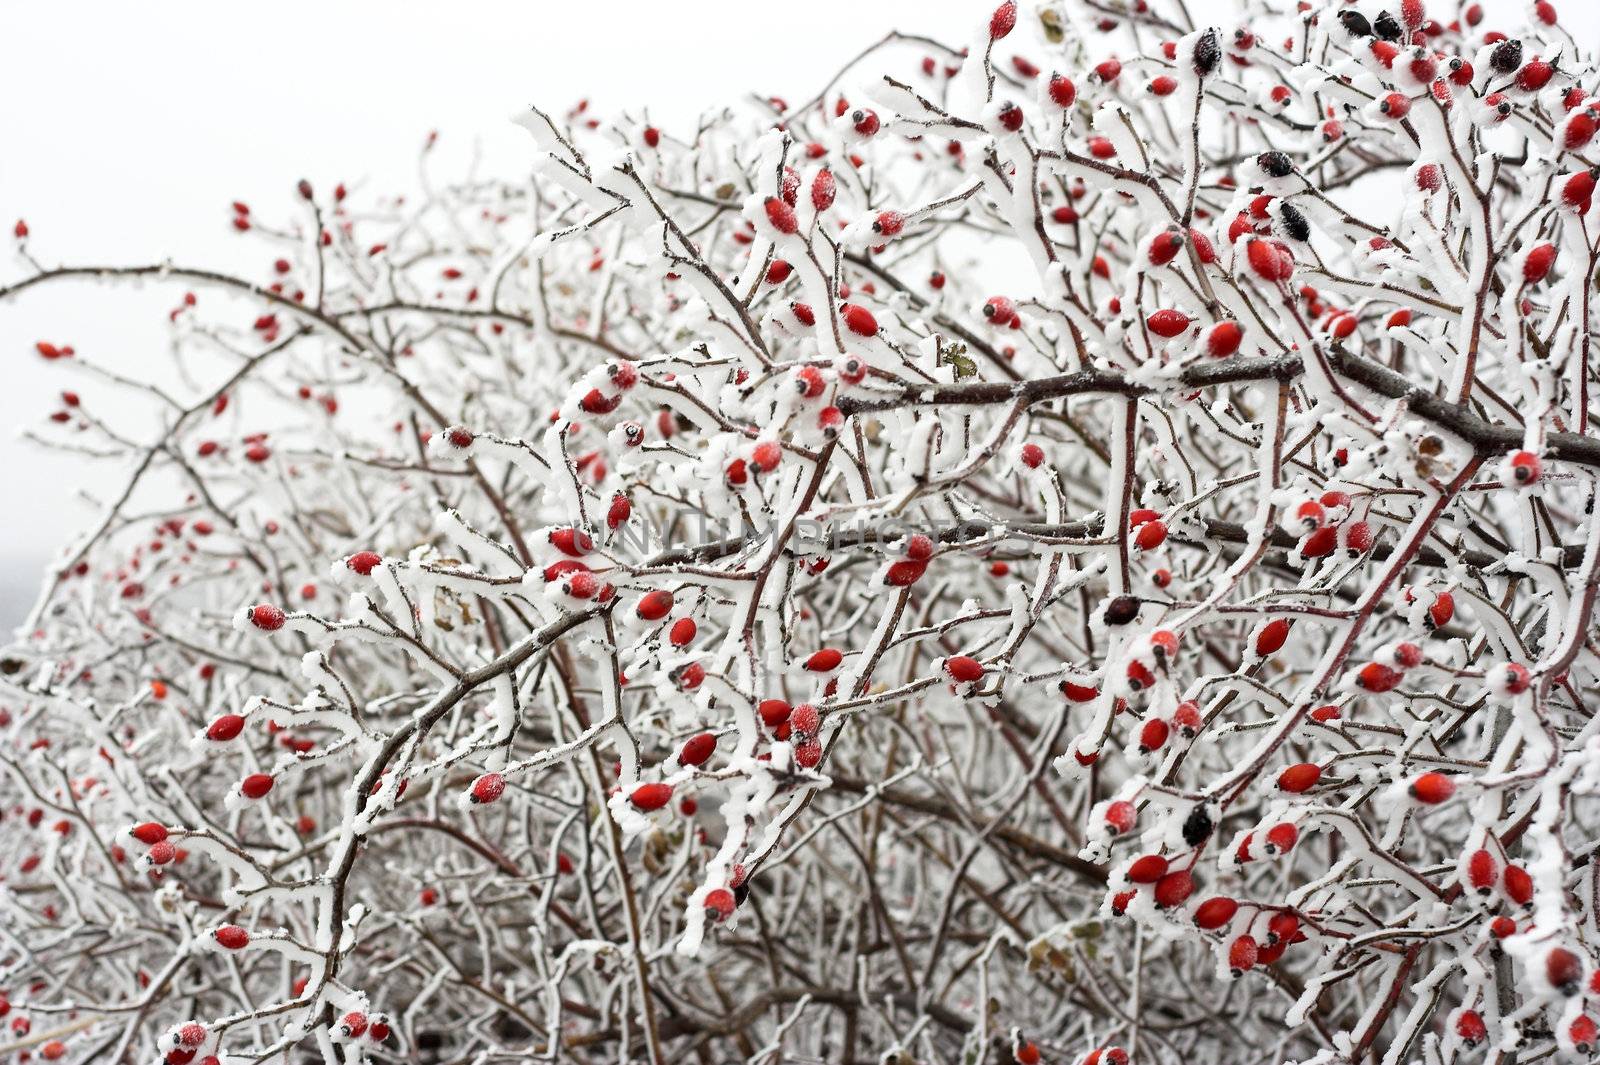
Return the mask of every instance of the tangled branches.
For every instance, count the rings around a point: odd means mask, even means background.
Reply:
[[[104,1061],[953,1061],[1510,1062],[1592,1051],[1597,926],[1594,600],[1600,579],[1591,365],[1593,71],[1545,4],[1493,34],[1476,11],[1253,8],[1234,25],[1192,27],[1180,4],[1083,4],[986,13],[966,50],[892,34],[810,100],[715,111],[694,130],[657,129],[646,116],[524,115],[540,155],[532,183],[450,185],[413,202],[302,184],[281,223],[236,203],[231,223],[268,268],[259,278],[178,267],[47,264],[40,236],[16,227],[22,273],[0,296],[72,279],[152,282],[172,295],[173,366],[136,373],[50,340],[37,353],[80,379],[39,439],[132,470],[100,522],[64,554],[4,667],[7,868],[0,959],[12,1050]]]

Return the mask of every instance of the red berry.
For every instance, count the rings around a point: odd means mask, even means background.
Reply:
[[[469,792],[470,801],[475,804],[488,804],[497,801],[503,794],[505,787],[504,779],[500,773],[491,772],[481,776],[474,781]]]
[[[1146,323],[1152,332],[1163,338],[1172,338],[1186,332],[1192,320],[1180,311],[1169,309],[1161,309],[1148,316]]]
[[[281,629],[286,619],[286,615],[282,609],[272,604],[260,604],[249,609],[248,616],[250,622],[256,627],[264,631],[271,632]]]
[[[1007,36],[1015,27],[1017,19],[1017,5],[1016,0],[1006,0],[992,14],[989,25],[989,32],[991,40],[998,40]]]
[[[1197,927],[1206,930],[1214,930],[1228,924],[1237,912],[1238,904],[1234,899],[1223,896],[1214,896],[1202,902],[1194,911],[1194,921]]]
[[[640,811],[647,812],[658,810],[664,807],[670,802],[673,792],[672,785],[659,782],[639,784],[629,796],[630,803]]]
[[[247,776],[240,784],[240,791],[247,799],[260,799],[270,792],[274,785],[274,779],[270,774],[258,773]]]
[[[1302,793],[1317,785],[1322,773],[1321,767],[1315,763],[1300,763],[1285,768],[1280,774],[1277,781],[1279,789],[1292,793]]]
[[[236,714],[224,714],[215,719],[208,728],[206,734],[208,740],[219,742],[229,741],[237,737],[241,732],[245,724],[245,718]]]
[[[1413,798],[1420,802],[1428,804],[1437,804],[1446,801],[1454,794],[1455,784],[1451,778],[1438,772],[1429,772],[1421,775],[1411,782],[1408,789]]]
[[[794,208],[780,198],[768,196],[763,202],[763,209],[770,224],[781,234],[792,235],[798,231],[798,221]]]
[[[843,655],[841,651],[833,648],[824,648],[815,652],[806,659],[804,666],[806,670],[813,672],[828,672],[838,668],[842,661]]]
[[[1248,935],[1242,935],[1233,940],[1228,949],[1228,963],[1233,976],[1237,977],[1248,971],[1256,965],[1259,953],[1256,940]]]
[[[712,733],[707,732],[698,734],[685,742],[679,752],[679,763],[686,766],[699,766],[705,763],[715,751],[717,739]]]
[[[673,594],[665,589],[657,589],[649,592],[640,598],[635,609],[638,617],[647,621],[659,621],[670,613],[674,603]]]
[[[1134,825],[1136,818],[1136,809],[1133,803],[1125,800],[1117,800],[1105,808],[1104,819],[1109,830],[1114,834],[1121,834],[1130,830]]]
[[[213,935],[216,941],[225,948],[231,950],[241,949],[248,944],[250,937],[246,930],[236,925],[225,925],[214,930]]]
[[[1135,860],[1129,867],[1126,876],[1129,882],[1137,884],[1153,884],[1168,873],[1168,859],[1159,855],[1145,855]]]
[[[147,822],[134,826],[129,832],[138,841],[147,845],[154,845],[167,839],[169,834],[168,830],[165,826],[152,822]]]

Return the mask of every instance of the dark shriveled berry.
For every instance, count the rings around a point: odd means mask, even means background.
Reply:
[[[1356,10],[1345,10],[1340,13],[1338,17],[1345,30],[1353,37],[1364,38],[1373,36],[1373,30],[1371,24],[1366,17]]]
[[[1267,151],[1259,154],[1256,158],[1257,165],[1268,175],[1275,178],[1287,177],[1293,172],[1294,166],[1292,161],[1286,153],[1279,151]]]
[[[1182,833],[1185,843],[1192,847],[1198,846],[1210,836],[1214,827],[1211,817],[1203,805],[1195,805],[1187,816],[1182,826]]]
[[[1220,60],[1221,52],[1216,29],[1207,29],[1195,46],[1193,58],[1195,72],[1203,77],[1214,71]]]
[[[1140,609],[1140,601],[1134,596],[1119,596],[1111,601],[1104,612],[1107,625],[1120,626],[1128,624],[1138,616]]]
[[[1281,204],[1279,211],[1280,219],[1285,233],[1291,238],[1297,241],[1304,242],[1310,239],[1311,231],[1309,223],[1302,212],[1290,204]]]
[[[1514,39],[1508,39],[1496,46],[1491,53],[1489,62],[1492,69],[1501,74],[1510,74],[1521,66],[1523,51],[1521,41]]]

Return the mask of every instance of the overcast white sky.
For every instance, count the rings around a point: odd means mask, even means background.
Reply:
[[[188,264],[258,268],[228,227],[228,201],[242,199],[274,213],[286,206],[301,175],[320,185],[367,180],[382,188],[407,187],[425,131],[442,131],[434,164],[441,175],[460,171],[477,145],[486,171],[516,178],[531,160],[531,141],[507,119],[528,102],[560,109],[585,94],[605,109],[648,103],[658,121],[689,122],[703,108],[752,90],[804,99],[858,49],[895,27],[955,41],[993,6],[992,0],[613,0],[602,3],[492,0],[278,0],[270,5],[181,0],[146,5],[107,0],[46,2],[6,5],[7,54],[0,75],[0,225],[7,236],[16,216],[25,217],[46,261],[130,263],[170,258]],[[43,564],[93,513],[74,499],[75,487],[108,483],[114,473],[51,454],[15,438],[19,427],[41,426],[64,382],[30,351],[35,339],[55,338],[137,374],[139,362],[163,351],[162,298],[85,285],[47,289],[0,305],[0,477],[9,516],[0,523],[0,631],[16,620]],[[1588,0],[1556,0],[1592,41],[1600,18]],[[1196,17],[1234,10],[1232,0],[1189,0]],[[15,279],[21,268],[3,256],[0,278]]]

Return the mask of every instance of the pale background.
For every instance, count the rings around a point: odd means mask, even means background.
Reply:
[[[159,261],[259,271],[262,248],[236,239],[229,225],[229,201],[244,200],[270,216],[284,213],[302,175],[323,189],[339,181],[403,191],[415,181],[417,149],[429,129],[442,133],[432,166],[439,175],[459,174],[479,149],[484,173],[515,179],[532,159],[531,140],[507,118],[529,102],[561,110],[585,94],[602,110],[648,104],[656,121],[689,123],[701,109],[753,91],[805,100],[859,49],[894,27],[956,42],[999,0],[614,0],[600,3],[383,0],[277,0],[273,3],[48,1],[4,6],[5,53],[0,79],[0,248],[9,248],[11,225],[23,216],[47,261],[117,264]],[[22,427],[42,427],[63,384],[59,371],[32,353],[36,339],[59,339],[129,372],[163,351],[169,294],[62,283],[0,304],[0,641],[20,619],[49,558],[93,516],[78,493],[114,484],[118,471],[54,454],[16,438]],[[1591,0],[1555,0],[1578,39],[1600,44],[1600,11]],[[1189,0],[1196,18],[1235,10],[1230,0]],[[0,280],[14,280],[22,271],[6,251],[0,255]],[[1432,0],[1429,14],[1450,18],[1455,5]],[[1516,0],[1486,3],[1492,12],[1516,10]]]

